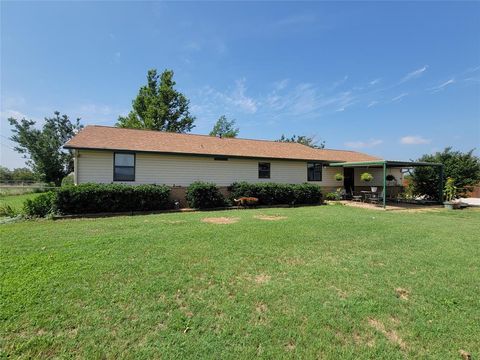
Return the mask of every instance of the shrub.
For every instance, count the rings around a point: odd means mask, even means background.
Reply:
[[[261,183],[255,184],[244,182],[239,182],[237,183],[233,183],[229,188],[231,198],[248,197],[255,197],[259,199],[259,203],[265,205],[288,204],[312,204],[321,202],[321,192],[319,186],[311,184],[289,184]]]
[[[293,185],[294,191],[294,202],[297,204],[317,204],[322,202],[322,197],[321,188],[317,185],[305,183],[301,184]]]
[[[186,195],[186,199],[190,207],[203,209],[204,208],[211,208],[222,207],[226,205],[226,199],[214,183],[207,183],[198,181],[193,183],[187,188]]]
[[[141,185],[105,184],[83,184],[76,186],[68,186],[62,187],[57,190],[56,207],[59,213],[66,214],[98,213],[103,212],[151,211],[171,208],[171,204],[169,200],[170,188],[163,185]]]
[[[66,176],[62,179],[61,186],[66,186],[75,184],[74,183],[74,175],[75,174],[71,173],[70,174]]]
[[[24,212],[27,216],[34,217],[46,217],[47,215],[55,213],[56,209],[56,202],[57,198],[56,193],[57,192],[52,191],[41,194],[33,199],[27,199],[24,204],[23,208]]]
[[[360,179],[365,182],[369,182],[373,180],[373,175],[367,172],[361,174]]]
[[[326,194],[325,195],[325,199],[328,200],[339,200],[339,198],[338,193],[334,192],[330,192]]]
[[[451,178],[448,178],[445,185],[444,189],[444,193],[445,201],[448,202],[449,202],[455,199],[457,195],[457,188],[455,185],[455,179]]]
[[[6,204],[1,206],[0,207],[0,217],[15,217],[19,215],[19,211],[10,205]]]

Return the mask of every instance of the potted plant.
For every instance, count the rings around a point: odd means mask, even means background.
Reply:
[[[372,181],[373,179],[373,175],[367,172],[363,173],[360,176],[361,181],[368,183]],[[377,191],[377,187],[373,186],[371,186],[371,190],[372,192],[376,192]]]
[[[456,208],[458,208],[458,203],[454,201],[456,199],[457,193],[457,188],[455,185],[455,181],[453,178],[449,177],[446,182],[444,189],[444,207],[447,209],[452,210]]]
[[[396,178],[391,174],[389,174],[386,176],[386,180],[389,184],[390,185],[394,185],[396,180]]]
[[[340,181],[339,182],[344,180],[344,175],[340,173],[336,173],[334,177],[336,181]]]

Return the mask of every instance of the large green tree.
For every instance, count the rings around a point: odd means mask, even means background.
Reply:
[[[53,117],[45,119],[44,123],[41,129],[35,127],[35,121],[26,119],[18,120],[14,118],[9,118],[8,121],[13,127],[11,140],[17,144],[14,149],[23,155],[27,160],[27,164],[41,180],[48,182],[52,182],[59,186],[64,177],[73,171],[73,156],[71,152],[63,149],[63,145],[77,133],[82,127],[78,118],[73,123],[66,114],[61,116],[59,112],[55,112]]]
[[[183,133],[191,131],[195,118],[189,113],[189,100],[181,93],[173,88],[176,84],[173,79],[174,73],[172,70],[165,70],[160,76],[155,69],[148,70],[147,85],[141,87],[137,96],[132,102],[133,110],[125,117],[119,116],[116,126],[125,128],[148,129],[160,131],[165,131]]]
[[[224,138],[233,138],[237,137],[239,132],[239,128],[235,128],[235,121],[234,119],[230,120],[228,120],[226,116],[222,115],[217,121],[209,135],[212,136],[218,136]]]
[[[282,134],[281,138],[276,140],[278,142],[289,142],[298,143],[314,148],[319,149],[323,149],[325,146],[325,142],[316,140],[314,136],[299,135],[299,136],[295,135],[288,137]]]
[[[441,152],[437,152],[433,154],[425,154],[416,161],[423,162],[429,162],[442,163],[444,166],[444,177],[443,182],[445,183],[448,177],[455,179],[455,185],[459,190],[459,195],[464,195],[472,186],[477,185],[480,181],[480,158],[474,155],[472,150],[466,152],[454,151],[451,147],[447,147]],[[439,172],[435,167],[418,167],[411,172],[414,191],[417,194],[425,194],[435,198],[438,196]]]

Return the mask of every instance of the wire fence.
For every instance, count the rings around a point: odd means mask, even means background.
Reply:
[[[6,180],[6,181],[2,180],[0,183],[0,196],[15,195],[19,195],[31,193],[38,193],[47,191],[56,188],[51,184],[41,182],[25,180],[25,181]]]

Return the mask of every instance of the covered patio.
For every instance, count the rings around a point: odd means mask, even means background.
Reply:
[[[381,177],[381,186],[380,196],[377,198],[385,210],[387,207],[387,173],[388,169],[406,169],[418,167],[434,167],[438,169],[439,176],[438,193],[438,198],[436,199],[439,203],[443,203],[443,164],[439,163],[405,161],[404,161],[377,160],[375,161],[353,162],[333,163],[330,164],[331,167],[335,167],[364,169],[373,168],[380,171]]]

